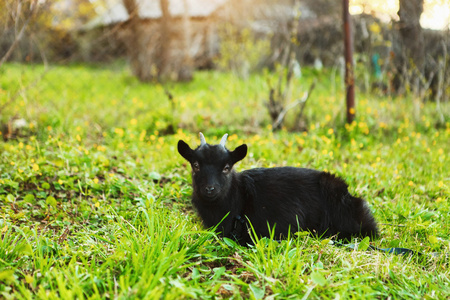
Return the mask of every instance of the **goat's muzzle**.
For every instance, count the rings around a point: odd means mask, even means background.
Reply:
[[[217,196],[219,192],[219,189],[212,185],[208,185],[203,188],[203,196],[210,199],[211,200]]]

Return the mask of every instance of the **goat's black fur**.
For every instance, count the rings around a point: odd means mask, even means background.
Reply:
[[[249,220],[258,236],[266,237],[270,236],[269,228],[274,230],[276,239],[287,237],[289,232],[308,231],[320,237],[335,237],[348,240],[355,236],[367,236],[376,237],[378,233],[376,222],[364,200],[353,196],[348,192],[347,185],[343,180],[329,173],[305,168],[284,167],[251,169],[238,173],[233,170],[233,165],[244,158],[248,152],[245,144],[238,147],[233,151],[226,150],[224,144],[216,145],[205,144],[202,134],[202,145],[193,150],[181,139],[178,143],[178,152],[191,163],[193,191],[192,201],[206,227],[213,227],[220,223],[217,230],[222,232],[222,236],[231,237],[235,218],[241,216]],[[244,245],[253,243],[248,232],[244,230],[239,237],[239,242]],[[228,216],[220,222],[228,213]]]

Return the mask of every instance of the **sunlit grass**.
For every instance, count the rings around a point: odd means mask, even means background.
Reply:
[[[437,128],[434,103],[423,103],[419,117],[415,119],[410,97],[391,97],[380,95],[359,95],[355,122],[346,126],[341,90],[333,92],[330,72],[319,74],[306,69],[295,85],[292,97],[300,97],[315,78],[318,84],[306,107],[304,116],[308,131],[290,132],[294,118],[290,113],[285,128],[273,134],[264,104],[268,94],[268,80],[272,75],[253,75],[245,82],[229,74],[198,72],[193,83],[175,84],[141,84],[121,68],[52,67],[36,85],[30,85],[43,72],[43,67],[9,64],[2,70],[0,103],[4,103],[24,87],[19,96],[0,117],[3,124],[16,114],[29,122],[18,138],[0,143],[0,297],[13,297],[54,299],[91,298],[254,298],[323,298],[376,297],[445,299],[450,296],[449,256],[430,253],[450,253],[450,156],[450,123]],[[325,241],[302,235],[280,243],[266,239],[259,240],[254,247],[242,248],[230,241],[218,239],[203,229],[190,204],[190,170],[176,150],[176,142],[181,138],[192,146],[199,145],[198,131],[202,131],[209,143],[216,143],[225,132],[230,133],[227,144],[230,149],[246,142],[249,147],[249,155],[235,167],[239,170],[255,167],[294,166],[327,170],[346,178],[352,192],[366,199],[380,224],[381,238],[371,243],[378,247],[406,247],[426,254],[425,259],[338,248]],[[169,101],[164,88],[174,96],[174,103]]]

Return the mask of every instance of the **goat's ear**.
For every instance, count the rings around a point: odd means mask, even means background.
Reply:
[[[233,164],[243,159],[247,154],[247,146],[248,145],[244,144],[240,146],[238,146],[233,152],[232,150],[231,155],[233,162]]]
[[[188,161],[191,162],[193,154],[193,150],[191,149],[187,143],[182,140],[179,140],[178,142],[178,146],[177,146],[179,154]]]

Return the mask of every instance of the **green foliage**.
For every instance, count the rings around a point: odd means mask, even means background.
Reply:
[[[174,96],[174,104],[170,103],[161,84],[147,85],[138,82],[120,67],[105,69],[81,66],[53,67],[37,85],[31,85],[42,71],[42,67],[7,64],[0,78],[0,105],[22,88],[21,95],[1,117],[2,124],[15,114],[28,120],[28,127],[20,131],[17,139],[0,143],[0,297],[57,299],[92,298],[157,298],[180,299],[247,298],[252,299],[275,298],[421,298],[444,299],[450,296],[449,256],[430,253],[450,253],[450,142],[450,123],[444,128],[436,127],[434,103],[423,104],[419,120],[412,119],[411,99],[363,95],[357,105],[357,121],[345,126],[342,91],[331,89],[330,73],[315,74],[309,70],[303,70],[303,81],[294,83],[293,94],[299,95],[317,76],[318,87],[305,110],[308,132],[292,133],[285,130],[273,133],[262,99],[267,96],[267,78],[272,74],[254,75],[244,82],[229,74],[201,71],[192,82],[167,87]],[[300,232],[281,242],[255,238],[256,245],[245,249],[229,239],[220,239],[203,228],[190,203],[190,169],[176,151],[176,142],[181,138],[193,146],[198,145],[198,130],[205,133],[208,142],[216,144],[223,133],[229,132],[228,147],[233,148],[245,142],[249,147],[249,156],[235,167],[240,170],[249,168],[291,165],[327,170],[346,178],[352,193],[366,198],[380,225],[381,239],[355,241],[356,249],[351,250],[330,245],[329,240],[318,240]],[[380,248],[405,247],[427,254],[425,259],[396,256],[367,250],[370,244]]]
[[[217,66],[223,70],[231,71],[235,74],[244,79],[248,78],[250,72],[255,70],[264,58],[269,55],[270,45],[270,41],[267,39],[257,39],[249,28],[243,29],[237,27],[231,24],[224,24],[219,32],[221,37],[220,50],[220,56],[216,60]]]
[[[28,24],[16,50],[12,52],[10,60],[28,62],[63,61],[79,59],[79,55],[87,56],[85,42],[82,37],[77,36],[77,32],[91,20],[97,16],[99,11],[104,10],[105,1],[73,0],[68,2],[64,0],[41,1],[27,0],[4,0],[0,2],[0,43],[2,46],[2,57],[13,43],[24,25]]]

